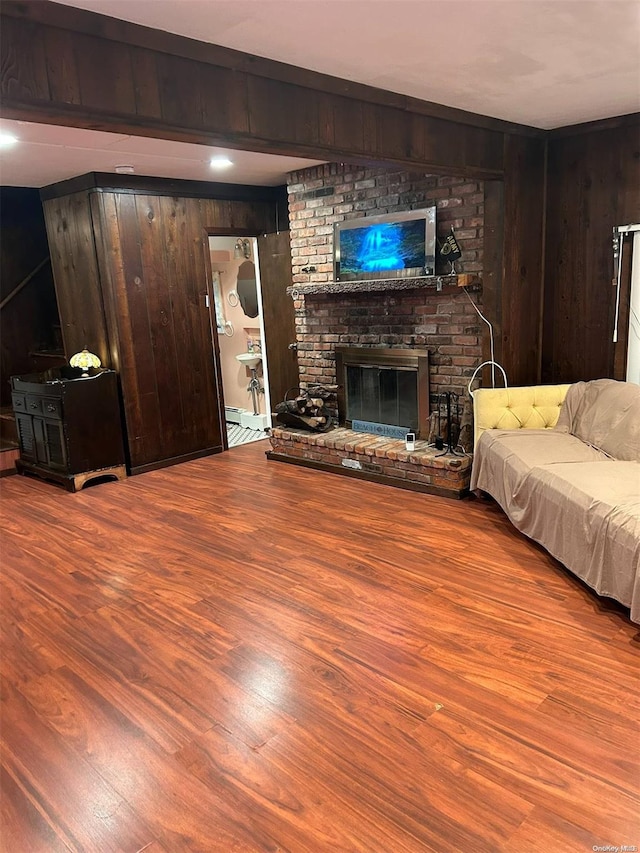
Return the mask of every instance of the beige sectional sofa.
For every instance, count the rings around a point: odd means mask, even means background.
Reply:
[[[569,386],[547,386],[507,389],[481,389],[473,393],[476,442],[471,483],[472,490],[482,490],[495,498],[517,529],[539,543],[600,595],[611,597],[630,608],[632,620],[640,623],[640,386],[612,380],[598,380]]]

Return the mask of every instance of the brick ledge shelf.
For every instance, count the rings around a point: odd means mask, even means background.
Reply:
[[[428,446],[426,441],[417,440],[415,452],[406,451],[403,441],[389,439],[338,427],[326,433],[312,433],[292,428],[274,427],[270,432],[271,451],[266,454],[269,459],[291,463],[391,485],[402,488],[453,498],[462,498],[468,493],[471,473],[472,456],[437,455],[442,452]],[[342,459],[357,461],[364,467],[360,470],[343,466]]]
[[[481,290],[481,281],[477,276],[455,275],[412,277],[393,279],[378,279],[351,281],[314,282],[297,284],[287,288],[287,293],[294,298],[301,296],[320,294],[374,292],[397,291],[423,289],[445,289],[449,292],[456,291],[459,287],[466,286],[473,292]]]

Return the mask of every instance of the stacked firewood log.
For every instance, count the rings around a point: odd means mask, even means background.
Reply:
[[[332,422],[331,414],[327,406],[327,400],[333,392],[322,386],[312,386],[307,389],[296,388],[288,391],[283,402],[276,404],[275,409],[278,421],[284,425],[317,431],[324,431],[330,427]]]

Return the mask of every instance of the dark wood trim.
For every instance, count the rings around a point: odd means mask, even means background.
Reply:
[[[640,112],[635,112],[629,114],[578,124],[559,127],[546,132],[548,139],[554,139],[615,129],[631,126],[636,126],[640,125]]]
[[[265,453],[267,459],[322,471],[361,480],[365,480],[406,490],[428,494],[446,498],[458,500],[467,497],[469,493],[468,489],[460,491],[408,481],[404,479],[376,473],[356,470],[319,461],[288,456],[270,451]]]
[[[468,127],[440,121],[437,128],[421,128],[420,135],[428,135],[433,141],[432,147],[442,149],[426,155],[417,151],[414,157],[409,151],[401,156],[395,156],[387,149],[378,151],[378,156],[374,158],[346,144],[307,142],[302,140],[284,141],[265,134],[220,132],[213,129],[204,130],[137,115],[122,114],[96,107],[89,110],[78,105],[15,99],[4,95],[1,100],[2,114],[7,119],[57,125],[148,137],[262,153],[348,163],[365,167],[384,165],[423,171],[428,174],[455,175],[481,180],[501,178],[504,173],[502,167],[463,162],[464,156],[459,153],[462,149],[481,158],[493,147],[487,141],[475,147],[470,139],[465,145],[462,141]],[[419,119],[418,114],[398,111],[403,120]],[[451,145],[445,141],[446,134],[459,136],[457,144]],[[393,125],[393,119],[380,117],[380,125]],[[430,122],[429,116],[423,116],[424,122]],[[476,133],[481,133],[483,129],[475,128]]]
[[[221,228],[205,227],[205,232],[207,237],[244,237],[255,238],[260,235],[255,233],[255,229],[237,228]]]
[[[217,413],[223,452],[229,449],[225,412],[224,387],[221,361],[219,337],[217,332],[215,312],[215,299],[213,289],[213,272],[209,241],[209,236],[216,236],[209,233],[212,231],[229,229],[211,229],[204,226],[203,231],[203,247],[207,292],[209,300],[209,330],[214,366],[215,382],[217,401]]]
[[[541,137],[546,132],[538,128],[507,121],[354,82],[232,49],[151,28],[81,9],[49,2],[25,2],[21,0],[4,0],[1,14],[40,24],[163,53],[266,79],[379,105],[387,106],[429,117],[485,129]]]
[[[276,188],[280,193],[279,197],[277,198],[273,232],[271,230],[265,233],[279,233],[290,230],[290,225],[288,203],[288,188],[286,184]]]
[[[281,192],[280,187],[266,187],[237,184],[151,177],[138,175],[125,175],[92,172],[44,187],[39,191],[42,201],[48,200],[75,193],[93,190],[107,192],[130,193],[141,193],[147,195],[172,196],[213,199],[228,201],[260,201],[278,204]]]
[[[620,280],[620,298],[618,322],[618,340],[613,345],[613,366],[612,377],[617,380],[626,380],[631,299],[631,276],[633,263],[634,245],[634,232],[620,233],[620,244],[624,246],[622,254],[622,266]]]
[[[217,447],[209,448],[191,453],[166,459],[140,466],[133,467],[130,472],[132,476],[135,475],[146,473],[204,457],[221,453],[223,449],[222,445]]]

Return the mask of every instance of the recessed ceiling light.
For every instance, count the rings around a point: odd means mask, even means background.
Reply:
[[[18,138],[11,134],[4,132],[0,132],[0,147],[9,147],[13,145],[18,142]]]
[[[134,166],[124,164],[126,165],[117,165],[113,168],[117,174],[134,174],[135,172]]]
[[[233,165],[233,161],[227,157],[222,155],[212,157],[210,161],[210,167],[216,169],[224,169],[229,167]]]

